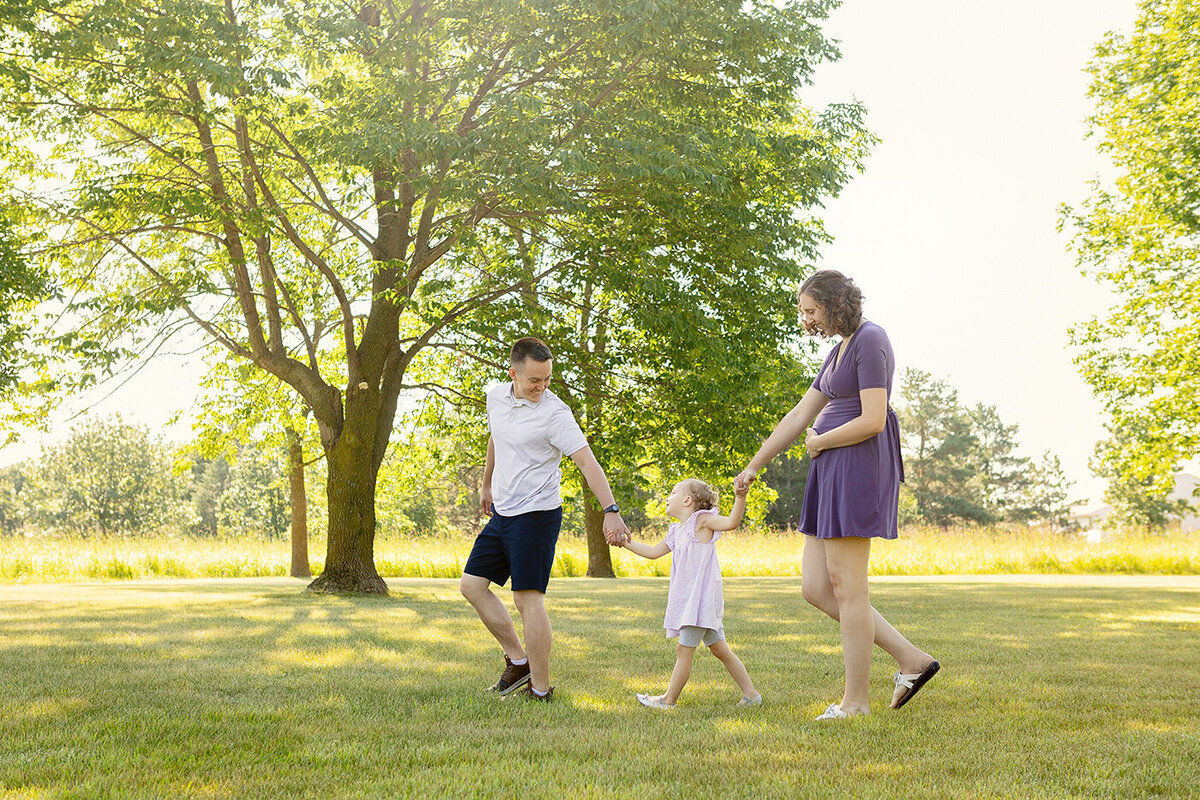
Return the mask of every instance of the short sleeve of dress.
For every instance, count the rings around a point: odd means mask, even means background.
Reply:
[[[882,330],[872,327],[860,332],[855,358],[859,390],[874,388],[887,388],[889,383],[888,344]]]
[[[676,548],[676,532],[679,525],[674,523],[669,526],[668,531],[663,540],[669,550],[673,552]]]
[[[553,414],[549,427],[549,440],[552,445],[565,455],[570,456],[588,445],[587,439],[567,406],[563,403]]]

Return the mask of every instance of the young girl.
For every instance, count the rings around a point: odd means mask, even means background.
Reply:
[[[704,482],[696,479],[685,479],[674,486],[667,500],[666,514],[680,521],[671,525],[663,541],[653,546],[631,541],[614,543],[648,559],[656,559],[671,551],[673,558],[664,627],[668,638],[678,637],[677,659],[666,694],[656,696],[637,694],[638,701],[651,708],[670,709],[675,707],[679,696],[690,675],[695,651],[702,642],[722,662],[743,692],[738,706],[758,706],[763,699],[755,689],[743,664],[726,643],[722,624],[723,602],[720,569],[715,550],[715,543],[723,531],[736,529],[744,512],[748,489],[738,492],[729,518],[718,514],[718,492]]]

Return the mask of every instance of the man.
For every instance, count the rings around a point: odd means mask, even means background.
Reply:
[[[567,405],[547,388],[552,376],[552,353],[544,342],[528,336],[517,341],[511,348],[509,376],[512,382],[487,392],[487,415],[490,434],[481,494],[484,512],[492,517],[475,540],[459,588],[504,650],[506,668],[491,690],[506,696],[523,687],[522,698],[547,701],[554,696],[548,677],[552,632],[544,601],[562,518],[559,466],[563,455],[572,457],[605,512],[604,527],[606,539],[629,538],[629,530],[622,518],[605,475]],[[525,641],[522,645],[507,607],[490,589],[491,583],[502,585],[511,576],[514,601],[523,622]]]

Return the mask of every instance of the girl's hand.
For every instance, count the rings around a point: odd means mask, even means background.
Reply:
[[[735,494],[748,492],[750,485],[757,479],[757,472],[747,468],[737,475],[734,480]]]
[[[811,458],[815,458],[821,454],[824,449],[821,444],[821,435],[816,432],[814,428],[808,428],[805,434],[805,444],[807,452]]]
[[[745,497],[748,495],[750,484],[746,483],[740,484],[735,480],[734,488],[735,496],[738,497]]]

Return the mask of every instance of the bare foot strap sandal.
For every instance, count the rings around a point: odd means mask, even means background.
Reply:
[[[940,669],[939,661],[934,660],[919,673],[909,674],[898,672],[894,675],[895,687],[904,689],[898,700],[894,700],[893,708],[898,709],[907,703]]]

